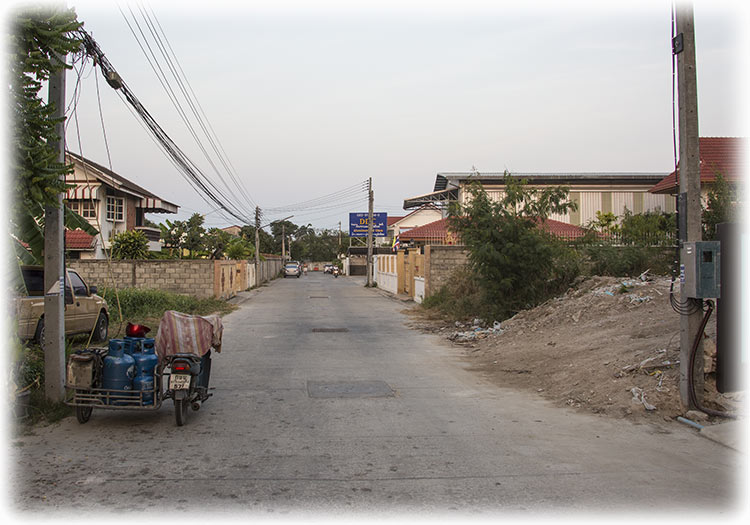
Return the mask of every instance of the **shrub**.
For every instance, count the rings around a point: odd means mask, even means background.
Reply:
[[[465,266],[452,272],[447,284],[443,286],[433,294],[424,298],[422,304],[424,308],[433,309],[448,317],[455,319],[466,320],[476,317],[491,318],[492,316],[479,280],[474,272]]]
[[[117,259],[145,259],[148,255],[148,240],[143,232],[136,230],[129,230],[118,234],[113,238],[112,253],[113,257]]]

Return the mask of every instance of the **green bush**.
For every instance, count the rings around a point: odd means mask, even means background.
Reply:
[[[465,266],[454,271],[449,279],[447,284],[442,287],[434,294],[424,298],[422,304],[424,308],[436,310],[442,314],[453,319],[468,320],[478,316],[489,319],[492,315],[491,310],[476,274]]]
[[[115,259],[144,259],[148,257],[148,240],[143,232],[136,230],[127,230],[114,236],[112,248],[112,254]]]

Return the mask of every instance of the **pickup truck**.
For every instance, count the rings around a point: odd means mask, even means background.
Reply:
[[[92,340],[99,342],[107,340],[109,318],[107,301],[96,294],[97,290],[95,286],[88,286],[78,273],[66,267],[65,294],[65,335],[71,335],[81,333],[89,333],[93,330]],[[28,296],[16,298],[16,309],[19,338],[23,340],[34,340],[41,345],[44,337],[44,269],[40,266],[22,266],[21,271],[28,294]]]

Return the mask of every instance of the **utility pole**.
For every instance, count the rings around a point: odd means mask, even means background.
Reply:
[[[372,287],[372,264],[373,242],[373,206],[374,200],[372,186],[372,178],[369,178],[368,183],[368,223],[367,246],[367,253],[366,268],[367,274],[366,287]]]
[[[255,283],[256,287],[260,285],[260,264],[259,241],[260,219],[260,208],[256,205],[255,216]]]
[[[681,225],[680,242],[689,242],[700,241],[702,237],[701,224],[699,135],[697,95],[694,20],[692,3],[679,1],[676,6],[676,37],[673,45],[678,61],[679,127],[679,186],[681,209],[678,210]],[[692,313],[680,316],[680,397],[683,407],[696,408],[690,400],[688,379],[692,377],[696,400],[702,403],[704,384],[703,342],[699,340],[693,371],[689,369],[690,352],[696,338],[700,336],[699,332],[702,315],[700,308]],[[687,301],[684,283],[680,283],[681,301]],[[681,266],[686,263],[681,250]]]
[[[285,224],[283,221],[282,223],[282,266],[285,262],[285,258],[286,260],[285,253]]]
[[[44,307],[44,336],[43,345],[44,351],[45,395],[46,399],[53,402],[61,402],[64,398],[65,358],[65,345],[64,336],[65,332],[64,317],[65,306],[64,221],[63,193],[57,195],[57,206],[45,206],[44,249],[44,284],[45,288]],[[65,95],[65,68],[51,74],[49,80],[48,102],[54,105],[53,119],[60,119],[55,126],[55,133],[59,138],[49,143],[56,152],[58,162],[65,164],[65,129],[64,125]],[[60,62],[65,62],[66,56],[57,57]]]
[[[339,233],[338,234],[338,250],[340,254],[341,248],[341,238],[342,234],[341,221],[339,221],[338,224]]]

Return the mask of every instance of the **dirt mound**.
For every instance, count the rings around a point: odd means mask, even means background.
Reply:
[[[679,365],[680,319],[669,304],[670,279],[663,277],[645,280],[625,278],[593,277],[583,281],[563,295],[500,323],[475,320],[474,324],[464,324],[439,318],[419,306],[405,311],[411,316],[410,327],[441,334],[462,349],[472,368],[500,386],[521,388],[536,392],[559,405],[613,417],[642,421],[670,420],[683,413],[679,392]],[[720,395],[715,389],[715,317],[707,325],[705,345],[706,355],[704,404],[718,410],[736,410],[740,395]]]

